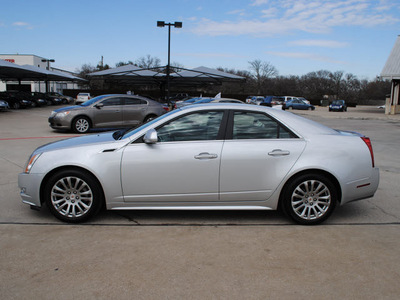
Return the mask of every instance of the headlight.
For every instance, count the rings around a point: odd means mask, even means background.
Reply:
[[[56,114],[56,117],[58,117],[62,118],[67,116],[70,112],[71,111],[64,111],[66,112],[61,112]]]
[[[32,167],[38,158],[40,157],[41,153],[39,153],[31,156],[26,164],[25,168],[24,169],[24,173],[25,173],[29,174]]]

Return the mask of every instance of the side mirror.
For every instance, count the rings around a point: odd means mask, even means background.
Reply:
[[[158,135],[156,130],[154,129],[149,129],[151,130],[147,131],[143,139],[146,144],[154,144],[158,142]]]
[[[103,103],[99,103],[93,106],[96,107],[98,109],[102,108],[104,105]]]

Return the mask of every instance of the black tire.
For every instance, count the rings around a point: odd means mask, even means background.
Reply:
[[[77,133],[87,133],[90,129],[91,125],[90,121],[87,117],[81,116],[76,118],[75,118],[72,123],[72,130]]]
[[[75,170],[64,170],[55,174],[47,181],[44,192],[45,194],[45,201],[51,213],[57,218],[62,221],[70,223],[77,223],[86,221],[96,215],[102,207],[104,202],[102,190],[97,181],[92,175],[83,171]]]
[[[158,117],[155,115],[149,115],[147,116],[146,116],[143,122],[144,123],[150,122],[151,121],[155,119],[156,118]]]
[[[338,201],[338,194],[335,185],[325,176],[318,174],[304,174],[295,178],[285,186],[280,200],[280,204],[286,214],[297,223],[303,225],[313,225],[321,223],[327,219],[331,215],[335,208]]]

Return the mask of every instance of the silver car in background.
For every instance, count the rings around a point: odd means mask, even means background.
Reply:
[[[160,103],[146,98],[134,95],[116,94],[98,96],[87,101],[79,105],[61,108],[53,111],[48,119],[50,127],[54,129],[71,130],[78,133],[86,133],[92,128],[109,128],[132,127],[136,127],[141,124],[149,121],[165,113],[165,111]]]
[[[372,197],[377,189],[379,181],[379,169],[375,167],[372,147],[369,138],[356,133],[335,130],[297,115],[263,106],[219,103],[215,104],[190,105],[170,112],[136,129],[103,133],[72,138],[45,145],[36,149],[29,158],[23,172],[19,176],[18,181],[23,202],[37,208],[46,203],[51,212],[62,221],[71,222],[85,221],[94,216],[102,207],[113,210],[138,209],[251,210],[274,210],[280,207],[295,222],[308,225],[321,223],[330,216],[336,205],[342,205],[348,202]]]

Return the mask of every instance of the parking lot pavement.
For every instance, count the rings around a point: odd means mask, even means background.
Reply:
[[[21,202],[17,185],[17,177],[30,153],[39,145],[76,135],[52,130],[46,121],[53,107],[45,107],[23,110],[0,112],[0,245],[3,251],[0,260],[0,292],[3,299],[41,298],[46,299],[69,299],[73,297],[139,299],[191,298],[195,299],[214,298],[283,298],[288,299],[311,298],[337,298],[394,299],[400,294],[399,277],[400,176],[400,116],[387,116],[375,107],[349,108],[348,112],[328,112],[327,108],[318,107],[315,111],[292,111],[337,129],[356,131],[369,136],[372,141],[377,165],[380,169],[381,181],[376,195],[370,199],[351,203],[337,209],[330,219],[323,226],[305,227],[295,225],[276,212],[221,212],[143,211],[103,212],[90,223],[83,225],[65,225],[53,218],[45,208],[39,212],[31,210]]]

